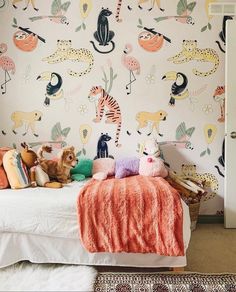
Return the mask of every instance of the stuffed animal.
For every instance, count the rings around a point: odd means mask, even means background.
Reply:
[[[165,166],[163,161],[160,157],[160,151],[158,143],[155,139],[149,139],[145,142],[143,152],[146,155],[140,158],[139,170],[139,174],[141,175],[148,176],[157,176],[165,178],[168,174],[168,172]]]
[[[54,179],[59,182],[65,184],[69,183],[73,180],[71,180],[70,170],[75,167],[78,162],[78,160],[75,154],[75,150],[73,146],[69,147],[66,147],[61,150],[58,155],[58,160],[53,160],[44,158],[43,154],[44,152],[51,153],[52,151],[52,147],[46,145],[42,145],[37,152],[40,166],[48,175],[51,179]]]
[[[80,159],[77,165],[73,168],[70,171],[71,176],[72,180],[81,181],[86,179],[86,177],[91,177],[92,175],[93,162],[91,159],[83,158],[85,159]]]
[[[42,169],[38,162],[38,158],[36,153],[31,149],[30,149],[28,145],[24,142],[25,143],[21,143],[22,148],[23,148],[20,153],[22,161],[27,167],[29,171],[30,176],[31,186],[34,187],[38,186],[52,188],[61,188],[62,184],[58,182],[50,182],[50,179],[46,172]]]

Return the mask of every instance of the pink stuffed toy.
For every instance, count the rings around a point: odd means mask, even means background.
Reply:
[[[165,178],[168,174],[168,172],[164,164],[163,160],[159,157],[160,155],[160,151],[159,146],[156,140],[154,139],[150,139],[145,142],[145,144],[143,154],[147,155],[140,158],[139,170],[139,174],[141,175],[148,176],[153,176],[153,177],[157,176]]]

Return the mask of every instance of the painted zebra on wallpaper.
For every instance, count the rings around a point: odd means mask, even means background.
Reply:
[[[116,147],[120,147],[122,145],[118,143],[121,129],[122,120],[120,107],[117,101],[111,96],[100,86],[95,86],[91,88],[91,89],[88,97],[91,102],[95,102],[97,98],[97,94],[99,96],[98,99],[98,104],[96,108],[96,117],[93,121],[97,123],[100,122],[104,114],[105,107],[109,108],[108,109],[108,110],[105,114],[106,118],[105,122],[111,124],[116,124],[117,125],[115,142]]]

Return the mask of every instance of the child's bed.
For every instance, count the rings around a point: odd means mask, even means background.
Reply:
[[[78,194],[85,181],[81,182],[74,182],[60,189],[34,188],[28,188],[20,190],[14,190],[8,189],[0,191],[0,268],[7,266],[22,260],[28,260],[35,263],[58,263],[73,264],[96,265],[108,265],[144,267],[182,267],[186,266],[186,256],[161,256],[156,254],[124,253],[90,253],[85,250],[80,241],[77,218],[76,203]],[[186,252],[190,238],[190,224],[189,211],[187,206],[182,200],[183,212],[183,225],[184,247]]]

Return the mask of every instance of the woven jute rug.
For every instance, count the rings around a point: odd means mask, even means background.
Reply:
[[[187,273],[180,274],[164,273],[111,273],[99,273],[95,285],[95,292],[170,292],[168,291],[175,292],[236,292],[236,274],[209,274]]]

